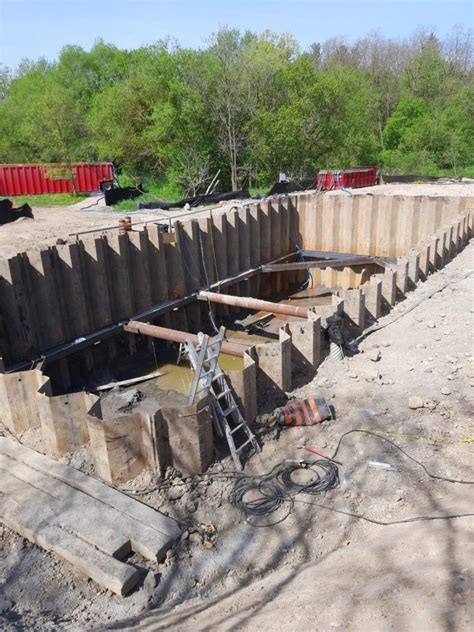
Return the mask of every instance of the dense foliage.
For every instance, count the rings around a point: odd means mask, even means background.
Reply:
[[[190,194],[203,189],[219,168],[222,188],[267,185],[282,171],[293,177],[306,177],[321,168],[346,167],[355,164],[381,164],[386,171],[423,173],[460,172],[474,162],[474,82],[472,34],[458,29],[442,42],[432,34],[419,31],[408,41],[387,40],[373,34],[351,45],[335,38],[302,52],[293,37],[266,32],[258,35],[225,28],[214,35],[205,49],[189,50],[167,41],[127,52],[100,41],[88,52],[74,45],[64,48],[56,62],[24,61],[14,73],[0,66],[0,162],[110,160],[127,173],[139,176],[152,175]]]

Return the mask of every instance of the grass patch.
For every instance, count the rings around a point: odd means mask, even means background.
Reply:
[[[66,206],[74,204],[85,200],[88,196],[76,195],[69,193],[61,193],[57,194],[28,195],[22,196],[10,196],[14,206],[20,206],[26,203],[33,207],[43,207]]]
[[[443,169],[435,168],[426,170],[426,175],[438,177],[449,177],[456,178],[463,177],[474,178],[474,165],[469,165],[471,166],[462,167],[455,169]]]
[[[139,202],[146,202],[159,200],[166,201],[175,201],[183,198],[183,193],[175,183],[165,181],[151,177],[141,177],[144,194],[132,200],[123,200],[113,206],[113,210],[119,212],[131,212],[136,211]],[[118,180],[121,187],[135,186],[136,179],[125,174],[119,176]]]
[[[119,212],[130,212],[137,211],[138,202],[147,202],[159,200],[166,201],[176,201],[185,197],[185,193],[173,182],[169,182],[150,177],[142,177],[142,185],[146,193],[132,200],[123,200],[113,206],[113,210]],[[136,183],[136,179],[126,175],[121,175],[118,180],[121,187],[134,186]],[[256,187],[249,190],[251,196],[266,194],[270,187],[267,186],[263,187]]]
[[[250,195],[253,196],[262,195],[266,195],[269,190],[270,190],[271,186],[267,186],[263,187],[251,187],[249,190]]]

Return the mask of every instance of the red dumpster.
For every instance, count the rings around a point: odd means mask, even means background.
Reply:
[[[83,193],[98,191],[103,180],[113,180],[113,165],[109,161],[100,163],[73,163],[71,166],[59,163],[43,164],[6,164],[0,165],[0,196],[32,195],[56,193],[69,193],[74,191]]]
[[[359,166],[346,170],[320,171],[317,175],[317,186],[318,190],[333,190],[341,187],[346,188],[357,188],[370,186],[374,186],[377,181],[377,166],[371,166],[367,167],[363,166]]]

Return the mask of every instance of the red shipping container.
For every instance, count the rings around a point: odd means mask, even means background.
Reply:
[[[320,171],[317,176],[317,190],[335,190],[341,187],[346,188],[357,188],[370,186],[374,186],[377,181],[377,166],[364,167],[360,166],[346,170]]]
[[[58,163],[46,164],[6,164],[0,165],[0,196],[33,195],[57,193],[86,192],[99,191],[101,180],[113,180],[113,164],[108,162],[100,163],[73,163],[70,169],[68,165]]]

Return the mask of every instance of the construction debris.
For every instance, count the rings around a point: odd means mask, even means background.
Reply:
[[[271,416],[267,419],[266,424],[268,427],[279,426],[310,426],[323,421],[333,418],[333,413],[324,398],[318,399],[308,399],[289,403],[285,406],[276,409]]]
[[[2,199],[0,202],[0,225],[4,225],[18,220],[21,218],[27,218],[34,219],[32,208],[26,203],[19,207],[13,207],[13,203],[8,199]]]

